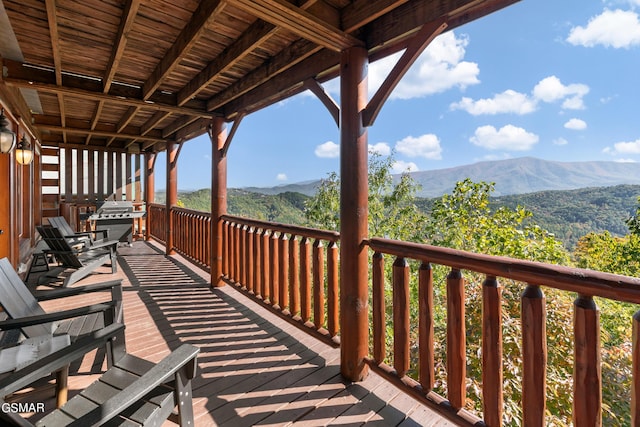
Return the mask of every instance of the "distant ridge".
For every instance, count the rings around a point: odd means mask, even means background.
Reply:
[[[640,164],[605,161],[567,162],[549,161],[531,157],[524,157],[512,159],[493,161],[484,161],[468,165],[436,170],[414,172],[409,174],[423,187],[417,195],[421,197],[438,197],[446,193],[450,193],[456,182],[469,178],[474,181],[496,182],[494,196],[529,193],[550,190],[568,190],[592,187],[604,187],[625,184],[640,184]],[[297,192],[308,195],[313,195],[321,180],[317,180],[268,188],[250,187],[243,190],[265,194],[278,194],[286,192]]]

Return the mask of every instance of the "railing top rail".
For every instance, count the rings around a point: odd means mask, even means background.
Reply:
[[[150,208],[151,207],[158,208],[166,208],[166,206],[165,204],[157,203],[149,203]]]
[[[200,216],[210,217],[211,216],[210,212],[186,208],[174,206],[173,208],[172,206],[172,210],[183,213],[186,213],[191,215]]]
[[[459,269],[469,270],[493,276],[521,281],[534,285],[550,287],[586,295],[603,297],[615,300],[640,304],[640,279],[621,275],[590,270],[516,259],[505,257],[480,254],[447,248],[380,238],[372,238],[367,242],[372,250],[406,258],[410,258]]]
[[[325,240],[333,242],[338,242],[340,238],[340,234],[337,232],[292,225],[249,219],[241,217],[229,215],[224,215],[220,217],[226,221],[264,229],[269,229],[294,235],[307,237]]]

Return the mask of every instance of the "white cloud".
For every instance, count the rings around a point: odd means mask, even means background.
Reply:
[[[638,14],[632,11],[624,11],[619,9],[613,10],[605,9],[601,14],[590,19],[588,23],[585,27],[579,26],[571,28],[567,41],[574,45],[579,45],[587,47],[593,47],[597,45],[602,45],[606,47],[621,48],[629,48],[635,46],[640,45],[640,22]],[[640,3],[636,0],[636,5]]]
[[[284,173],[278,173],[276,177],[276,180],[279,181],[287,181],[288,178],[286,174]]]
[[[410,157],[423,157],[427,159],[441,159],[441,155],[442,149],[440,145],[440,142],[437,136],[433,134],[426,134],[418,137],[408,136],[397,142],[395,147],[398,152]]]
[[[564,127],[568,129],[575,130],[583,130],[587,128],[587,123],[584,121],[580,119],[574,118],[572,118],[564,124]]]
[[[391,153],[391,148],[387,143],[383,142],[379,142],[379,143],[373,145],[369,145],[368,149],[369,153],[375,153],[384,156],[389,156]]]
[[[478,78],[479,72],[478,64],[463,60],[466,53],[465,49],[469,42],[468,37],[464,35],[456,36],[453,30],[439,36],[429,45],[404,76],[391,95],[390,99],[406,99],[417,98],[445,91],[455,87],[462,89],[480,83]],[[370,64],[368,77],[369,82],[370,96],[377,90],[396,63],[402,52],[400,52]]]
[[[459,109],[466,111],[473,115],[479,115],[486,114],[493,115],[501,113],[514,113],[520,115],[531,113],[536,109],[536,101],[531,99],[526,95],[510,89],[496,95],[492,98],[482,99],[475,101],[467,97],[463,97],[461,101],[457,103],[452,103],[450,107],[452,110]]]
[[[562,107],[566,109],[584,109],[583,97],[589,92],[589,86],[582,84],[573,84],[565,85],[555,76],[550,76],[540,81],[533,89],[533,94],[535,98],[548,103],[564,100]]]
[[[615,162],[624,163],[636,163],[636,160],[627,158],[622,158],[614,160]]]
[[[469,139],[473,144],[490,150],[523,151],[529,150],[539,141],[539,137],[535,134],[527,132],[525,129],[511,125],[507,125],[497,130],[494,126],[487,125],[476,128],[475,135]]]
[[[554,145],[560,145],[558,146],[567,145],[568,143],[568,141],[566,139],[562,138],[557,138],[552,141]]]
[[[400,160],[396,160],[393,164],[391,170],[392,174],[398,174],[408,172],[414,172],[419,171],[419,169],[417,165],[413,162],[407,162]]]
[[[473,115],[491,115],[508,113],[522,115],[531,113],[537,110],[540,101],[549,103],[562,101],[562,108],[576,110],[585,108],[583,98],[589,91],[589,86],[582,84],[573,84],[565,85],[555,76],[549,76],[538,82],[529,95],[509,89],[490,98],[475,100],[464,96],[459,102],[450,104],[450,110],[463,110]]]
[[[314,152],[317,157],[324,158],[335,158],[339,157],[340,153],[340,146],[332,141],[328,141],[324,143],[317,146],[316,147]]]
[[[608,146],[605,150],[605,152],[609,152],[615,154],[640,154],[640,138],[635,141],[631,142],[619,142],[614,144],[613,152]]]

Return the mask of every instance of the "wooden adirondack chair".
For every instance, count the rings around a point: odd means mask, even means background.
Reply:
[[[97,241],[99,243],[108,238],[108,230],[99,230],[84,232],[75,232],[63,216],[59,216],[57,217],[52,217],[48,219],[50,225],[60,230],[61,234],[65,237],[71,246],[78,244],[89,247],[94,245]],[[98,234],[102,234],[102,238],[98,240]]]
[[[64,289],[50,290],[33,295],[17,274],[7,258],[1,258],[0,263],[0,303],[9,320],[0,321],[0,331],[19,331],[27,338],[65,334],[69,335],[71,343],[88,334],[116,322],[121,323],[123,317],[121,280],[110,281],[98,284]],[[107,291],[111,292],[111,302],[91,305],[58,312],[46,313],[38,301],[51,300],[78,295]],[[68,372],[68,368],[57,371],[56,393],[59,405],[66,401],[66,380]],[[17,341],[20,334],[15,335]]]
[[[73,270],[64,276],[63,286],[67,286],[74,283],[90,274],[98,268],[108,262],[111,263],[112,274],[117,271],[117,241],[110,241],[96,242],[91,246],[78,249],[73,249],[59,229],[51,226],[38,226],[37,230],[50,249],[45,251],[46,253],[53,254],[62,269]],[[60,272],[60,268],[46,274],[49,277],[56,277]]]
[[[91,350],[111,341],[115,363],[96,382],[68,401],[66,405],[48,414],[34,425],[52,427],[64,426],[139,425],[162,425],[164,420],[169,419],[182,426],[194,426],[191,383],[196,371],[196,360],[199,349],[189,344],[184,344],[157,364],[155,364],[122,351],[121,346],[123,325],[110,325],[110,330],[105,329],[95,332],[93,336],[87,336],[68,347],[42,359],[16,372],[11,376],[0,380],[0,396],[12,393],[28,385],[33,377],[37,378],[45,372],[57,369],[61,364],[68,363]],[[32,424],[17,414],[8,412],[0,412],[0,420],[20,426],[32,426]]]

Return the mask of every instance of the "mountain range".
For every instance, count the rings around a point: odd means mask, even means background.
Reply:
[[[493,161],[485,161],[467,165],[443,169],[413,172],[409,174],[421,187],[417,197],[438,197],[452,191],[458,181],[468,178],[475,182],[482,181],[495,183],[494,196],[520,194],[551,190],[568,190],[591,187],[605,187],[623,184],[640,184],[640,164],[607,161],[565,162],[552,161],[529,157]],[[316,180],[273,187],[247,187],[242,190],[264,194],[278,194],[286,192],[295,192],[313,196],[321,180]]]

